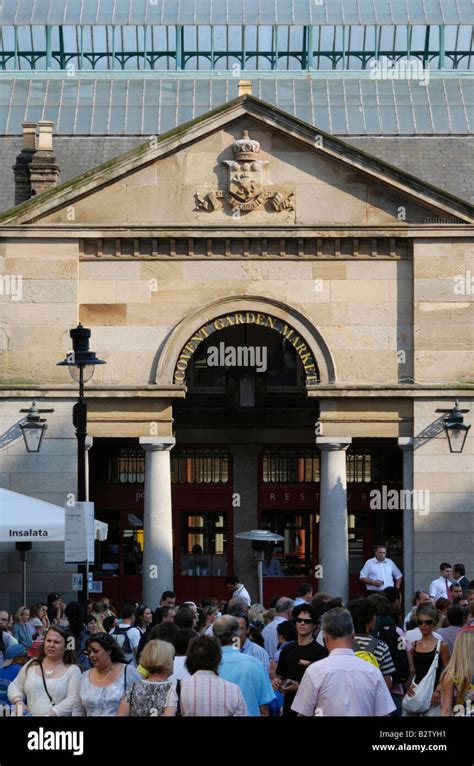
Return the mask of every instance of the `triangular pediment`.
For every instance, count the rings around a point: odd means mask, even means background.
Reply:
[[[89,172],[4,213],[0,218],[2,225],[49,224],[110,227],[213,226],[235,226],[237,221],[245,226],[348,226],[450,223],[473,223],[474,208],[466,202],[400,170],[247,94],[162,136],[152,137],[138,147]],[[235,147],[244,131],[248,132],[252,145]]]

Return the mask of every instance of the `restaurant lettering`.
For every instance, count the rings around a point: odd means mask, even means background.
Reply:
[[[282,320],[265,313],[248,311],[231,313],[215,319],[202,327],[191,337],[182,350],[177,361],[174,374],[174,382],[178,384],[184,383],[189,362],[199,345],[215,332],[234,326],[254,324],[277,332],[294,347],[302,362],[305,372],[307,385],[315,385],[319,382],[316,362],[309,348],[299,334],[288,324]]]

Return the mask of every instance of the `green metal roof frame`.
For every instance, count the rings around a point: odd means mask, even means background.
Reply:
[[[470,0],[3,0],[0,13],[0,24],[26,25],[31,24],[115,24],[122,25],[147,24],[171,25],[224,24],[335,24],[358,25],[383,24],[472,24],[472,5]]]
[[[26,69],[36,70],[65,69],[70,65],[80,69],[120,69],[129,70],[166,69],[170,71],[228,69],[289,70],[364,69],[383,57],[396,61],[406,56],[422,61],[424,66],[441,69],[474,68],[474,38],[472,25],[362,25],[242,25],[238,26],[184,25],[165,26],[147,25],[29,25],[22,26],[4,25],[0,28],[0,69],[11,71]]]

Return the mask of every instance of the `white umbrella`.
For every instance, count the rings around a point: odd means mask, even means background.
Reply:
[[[53,542],[64,541],[65,537],[64,524],[64,509],[50,503],[15,492],[0,488],[0,542]]]
[[[63,542],[65,538],[65,515],[64,508],[32,497],[0,488],[0,542]],[[107,540],[108,527],[106,523],[95,520],[95,539],[102,541]]]
[[[65,542],[65,508],[41,500],[8,490],[0,487],[0,542],[22,543],[45,542]],[[95,520],[95,539],[102,541],[107,540],[108,527],[106,523]],[[26,574],[27,550],[20,550],[23,567],[23,602],[26,603]]]

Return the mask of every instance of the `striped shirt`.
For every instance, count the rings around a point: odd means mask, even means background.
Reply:
[[[395,673],[395,668],[388,645],[384,641],[377,639],[377,645],[369,650],[374,654],[379,664],[382,675],[390,675]],[[373,636],[357,635],[354,638],[361,650],[367,650],[368,645],[373,641]]]
[[[201,716],[212,717],[229,717],[248,716],[248,710],[240,689],[237,685],[218,676],[212,671],[200,670],[185,678],[181,682],[180,708],[182,716],[195,717]]]
[[[264,648],[260,646],[256,643],[247,638],[241,651],[243,653],[254,657],[260,661],[263,665],[265,670],[269,675],[270,672],[270,659],[268,654]]]

